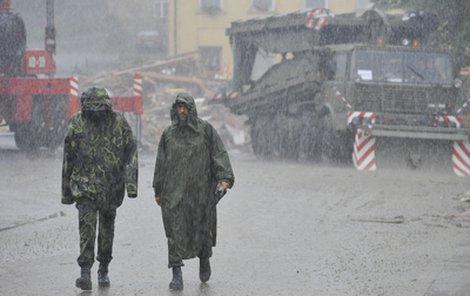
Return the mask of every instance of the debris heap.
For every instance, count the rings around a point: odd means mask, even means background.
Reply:
[[[143,76],[143,92],[144,112],[141,118],[141,129],[142,133],[140,141],[143,149],[155,149],[162,133],[165,128],[170,125],[170,108],[178,92],[187,92],[192,94],[196,101],[199,117],[209,121],[217,130],[228,150],[250,151],[250,132],[246,117],[234,115],[223,104],[214,104],[211,99],[216,89],[227,81],[210,79],[201,69],[197,53],[191,53],[186,55],[175,57],[171,59],[124,70],[108,72],[92,77],[80,77],[80,88],[85,89],[93,85],[99,85],[108,88],[113,96],[132,96],[132,75],[137,71]],[[127,117],[134,129],[136,125],[136,117],[132,114],[126,114]]]

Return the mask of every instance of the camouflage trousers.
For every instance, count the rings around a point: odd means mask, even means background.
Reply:
[[[106,268],[109,263],[112,259],[112,251],[114,235],[114,228],[116,213],[116,209],[98,209],[92,204],[77,204],[77,208],[79,212],[80,255],[77,260],[79,266],[83,268],[91,268],[94,262],[94,251],[96,236],[96,227],[98,221],[98,237],[97,260]]]

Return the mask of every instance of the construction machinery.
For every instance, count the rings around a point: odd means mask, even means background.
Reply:
[[[4,125],[8,125],[11,132],[14,132],[16,144],[20,150],[35,150],[41,147],[55,148],[62,143],[66,128],[67,121],[73,114],[79,110],[78,84],[74,77],[61,78],[54,78],[56,67],[53,57],[55,51],[54,0],[46,0],[47,22],[45,33],[45,49],[27,49],[26,29],[23,20],[18,13],[12,12],[10,0],[0,0],[0,121]]]
[[[24,22],[20,15],[11,11],[11,0],[0,0],[0,124],[7,126],[14,135],[16,145],[20,150],[31,152],[43,147],[53,150],[62,144],[65,135],[68,120],[80,109],[78,81],[76,77],[55,78],[56,66],[53,58],[56,48],[54,17],[54,0],[45,0],[47,23],[45,29],[45,49],[30,49],[26,47],[27,40]],[[134,73],[133,79],[132,96],[112,96],[113,109],[125,112],[133,112],[136,116],[136,132],[137,140],[140,144],[141,133],[140,116],[143,112],[142,77],[140,73]]]
[[[234,113],[247,115],[251,126],[252,147],[257,156],[265,158],[275,157],[305,160],[325,160],[331,162],[352,162],[358,170],[374,170],[383,163],[380,157],[394,154],[404,156],[391,162],[418,168],[439,158],[444,160],[442,166],[452,168],[457,174],[470,175],[468,136],[470,129],[461,123],[458,116],[463,103],[460,93],[461,80],[457,79],[450,55],[445,51],[428,47],[429,36],[438,26],[435,15],[412,11],[402,16],[390,15],[374,9],[366,11],[360,16],[352,13],[335,15],[325,8],[310,10],[233,22],[226,32],[230,39],[234,57],[233,79],[227,90],[219,97]]]

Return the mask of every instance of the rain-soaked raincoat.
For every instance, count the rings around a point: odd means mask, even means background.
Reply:
[[[194,99],[189,94],[178,94],[171,110],[172,125],[163,132],[159,143],[154,175],[153,185],[156,196],[160,197],[163,221],[169,249],[169,267],[182,265],[181,260],[189,258],[211,256],[211,248],[216,244],[216,198],[214,194],[217,182],[224,180],[229,183],[229,187],[233,186],[234,176],[228,155],[220,138],[213,126],[198,117]],[[176,109],[177,102],[186,104],[189,110],[187,124],[183,125],[178,124]]]
[[[137,197],[138,161],[137,156],[136,143],[129,125],[123,115],[113,111],[108,92],[103,88],[92,87],[81,95],[81,112],[74,115],[70,122],[64,144],[64,151],[62,181],[62,203],[67,204],[75,203],[79,213],[80,255],[77,260],[80,267],[89,269],[93,266],[97,221],[99,225],[97,259],[100,263],[100,270],[107,273],[108,264],[112,259],[112,253],[116,212],[117,208],[122,204],[126,188],[129,197]]]
[[[62,204],[92,202],[99,208],[117,208],[122,204],[126,186],[129,198],[137,196],[137,187],[138,165],[136,143],[129,125],[123,115],[112,110],[110,99],[95,98],[82,101],[81,107],[82,111],[73,116],[69,124],[64,146],[63,170],[62,179]],[[99,116],[103,116],[99,120],[105,123],[96,124],[84,114],[87,112],[93,112]]]

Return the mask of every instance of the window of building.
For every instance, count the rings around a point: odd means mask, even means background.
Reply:
[[[223,0],[199,0],[199,9],[203,12],[210,13],[208,14],[213,13],[220,12],[223,8]]]
[[[305,7],[306,9],[315,8],[328,8],[327,5],[327,0],[305,0]]]
[[[274,11],[275,9],[275,0],[252,0],[252,2],[251,6],[254,11],[259,11],[263,12]]]
[[[166,18],[168,15],[168,0],[155,0],[154,5],[154,17],[157,18]]]

